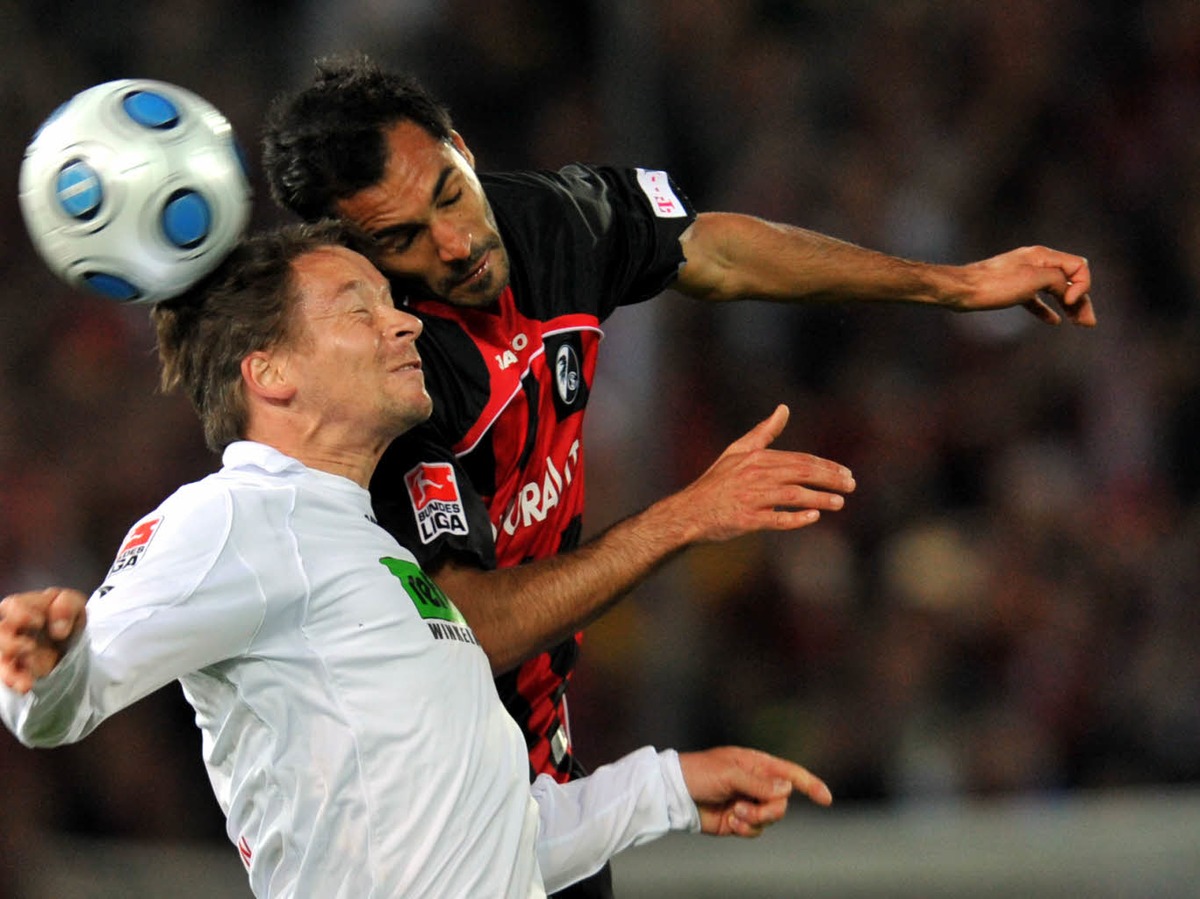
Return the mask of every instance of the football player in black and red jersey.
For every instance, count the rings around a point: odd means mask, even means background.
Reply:
[[[392,445],[371,486],[379,520],[414,552],[467,617],[492,661],[502,698],[527,735],[532,771],[567,779],[578,772],[566,727],[565,694],[583,628],[661,561],[690,543],[727,538],[756,529],[799,527],[838,507],[854,483],[846,468],[811,456],[767,449],[787,421],[783,407],[728,449],[698,482],[579,546],[584,495],[583,414],[591,394],[602,323],[617,307],[646,300],[669,288],[703,300],[875,300],[935,304],[961,312],[1024,306],[1043,321],[1094,325],[1088,264],[1081,256],[1030,246],[961,267],[905,261],[802,229],[733,213],[698,213],[665,172],[642,169],[570,165],[556,172],[475,173],[473,155],[440,104],[411,79],[382,70],[362,57],[321,62],[312,85],[273,104],[265,131],[264,158],[274,199],[309,221],[332,215],[354,222],[375,240],[375,260],[425,326],[420,347],[435,413],[427,426]],[[571,895],[607,895],[602,882]]]

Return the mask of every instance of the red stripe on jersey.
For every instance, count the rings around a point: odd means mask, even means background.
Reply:
[[[494,529],[497,564],[502,568],[552,556],[574,545],[578,528],[570,525],[583,514],[584,497],[582,432],[586,397],[593,380],[602,332],[595,314],[568,314],[542,322],[518,312],[510,288],[505,289],[494,307],[484,312],[425,300],[413,303],[420,311],[458,322],[473,340],[490,373],[489,394],[483,411],[452,449],[461,458],[470,455],[488,435],[494,463],[494,493],[483,496]],[[563,696],[578,654],[582,633],[521,665],[514,677],[506,676],[498,682],[505,703],[526,734],[532,769],[564,782],[570,779],[571,766]],[[547,358],[546,339],[555,347],[566,341],[578,344],[578,375],[586,387],[579,400],[567,404],[556,392],[555,360]]]
[[[582,409],[559,422],[554,401],[553,371],[544,353],[532,362],[530,374],[538,383],[537,396],[508,406],[491,427],[493,453],[498,460],[526,458],[523,468],[497,466],[495,492],[487,500],[494,529],[498,563],[503,567],[554,555],[561,549],[559,538],[572,519],[583,513],[585,489]],[[599,338],[587,340],[584,334],[584,379],[590,386]]]
[[[568,331],[591,330],[602,336],[596,316],[582,313],[563,315],[546,322],[527,317],[516,308],[510,287],[505,287],[492,311],[452,306],[440,301],[410,301],[410,305],[422,312],[461,323],[465,332],[472,338],[489,371],[490,394],[484,409],[475,422],[452,449],[459,455],[469,453],[521,391],[521,385],[534,360],[544,354],[544,337]]]
[[[531,765],[536,772],[549,774],[560,782],[568,782],[570,771],[564,755],[556,759],[552,739],[561,730],[565,742],[567,735],[565,715],[565,698],[551,702],[554,693],[570,679],[571,671],[559,676],[552,668],[550,654],[544,653],[523,664],[517,673],[516,691],[529,703],[530,710],[528,718],[522,725],[526,733],[534,736],[529,751]],[[565,747],[569,755],[569,742]]]

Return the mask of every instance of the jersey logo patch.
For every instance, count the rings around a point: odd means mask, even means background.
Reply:
[[[448,463],[420,463],[405,474],[405,482],[413,508],[420,537],[423,543],[428,544],[441,535],[466,535],[468,531],[466,516],[453,467]]]
[[[582,377],[579,360],[573,347],[568,343],[564,343],[559,348],[556,354],[554,369],[555,382],[559,396],[563,403],[568,406],[573,405],[578,395]]]
[[[130,531],[121,547],[113,564],[109,571],[109,575],[136,565],[147,549],[150,542],[157,531],[163,519],[159,517],[141,522]]]
[[[500,522],[501,530],[511,538],[519,528],[529,528],[532,524],[543,522],[564,496],[570,497],[569,490],[579,466],[581,451],[580,440],[575,439],[564,456],[557,464],[551,454],[545,457],[541,481],[535,479],[525,483],[514,495],[507,506]]]
[[[666,171],[648,170],[638,168],[636,172],[639,185],[650,202],[656,216],[662,218],[674,218],[685,217],[687,213],[682,203],[672,189]]]
[[[434,639],[455,641],[479,646],[478,641],[464,618],[449,598],[428,576],[419,566],[411,562],[390,557],[383,557],[378,560],[399,580],[421,617],[426,623]]]

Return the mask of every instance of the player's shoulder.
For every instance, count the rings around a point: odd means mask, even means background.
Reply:
[[[170,521],[169,529],[184,531],[183,537],[199,542],[227,532],[233,515],[233,498],[234,486],[222,472],[214,472],[206,477],[178,488],[142,521],[153,518],[159,519],[165,524]]]
[[[573,163],[554,171],[532,171],[482,174],[480,178],[506,241],[520,243],[528,240],[532,249],[542,244],[556,256],[566,244],[592,253],[598,241],[628,233],[638,234],[662,229],[672,234],[686,227],[697,214],[688,198],[668,172],[658,169]],[[576,240],[564,239],[564,235],[574,235]]]
[[[151,511],[141,517],[130,527],[122,541],[106,577],[106,587],[150,569],[175,571],[208,566],[229,538],[232,519],[232,505],[229,493],[215,474],[180,487]]]
[[[258,528],[279,525],[295,505],[295,487],[287,479],[241,468],[226,467],[178,488],[152,514],[181,523],[197,541],[227,537],[234,528],[251,532]]]
[[[507,242],[520,241],[526,236],[554,233],[570,225],[570,221],[575,217],[572,185],[557,173],[545,171],[510,171],[504,172],[481,173],[479,177],[489,204]]]
[[[179,516],[223,514],[221,510],[228,509],[231,486],[223,471],[217,471],[195,481],[182,485],[162,501],[152,514],[170,513]]]
[[[605,165],[592,165],[581,163],[571,163],[556,170],[533,170],[480,173],[479,178],[490,201],[494,206],[498,201],[502,206],[508,202],[554,204],[569,203],[580,198],[592,198],[625,184],[636,182],[637,169]]]

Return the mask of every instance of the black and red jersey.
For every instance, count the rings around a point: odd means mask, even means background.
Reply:
[[[510,283],[495,306],[485,310],[455,307],[438,301],[412,301],[409,306],[426,325],[418,343],[435,412],[428,423],[396,441],[382,458],[371,487],[380,521],[426,565],[450,552],[487,566],[510,567],[572,549],[580,540],[584,502],[583,416],[591,392],[604,320],[619,306],[639,302],[662,292],[684,263],[679,238],[695,215],[664,172],[573,166],[552,173],[484,174],[481,179],[510,259]],[[568,781],[575,770],[566,723],[565,692],[579,652],[581,633],[496,679],[502,700],[526,733],[532,771]]]

